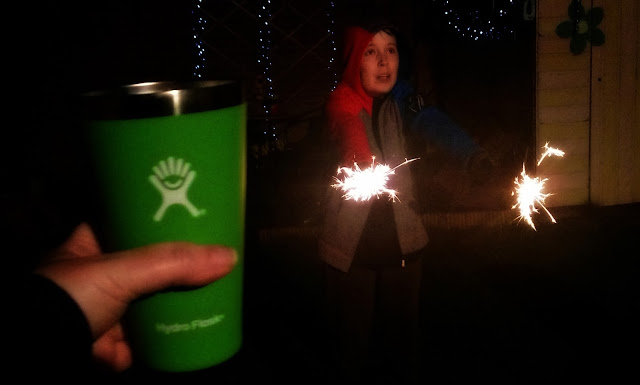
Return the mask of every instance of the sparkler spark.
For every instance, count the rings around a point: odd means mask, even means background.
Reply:
[[[514,182],[516,186],[515,190],[511,195],[517,195],[516,203],[512,207],[512,209],[518,208],[520,213],[518,219],[523,219],[536,231],[531,214],[540,212],[536,208],[536,203],[546,212],[553,223],[556,223],[555,219],[544,205],[545,200],[552,193],[543,193],[543,189],[547,178],[541,179],[538,177],[533,178],[528,175],[523,164],[523,169],[520,175],[520,178],[516,177]],[[536,165],[540,165],[543,159],[548,156],[555,156],[564,157],[564,152],[558,149],[548,146],[548,141],[544,147],[545,151]]]
[[[548,146],[548,142],[546,142],[544,147],[542,148],[545,148],[545,152],[542,155],[540,159],[537,163],[537,165],[540,165],[543,159],[548,156],[557,156],[562,157],[564,156],[564,152],[558,149],[551,147]]]
[[[356,161],[353,168],[343,167],[339,167],[336,175],[345,174],[344,180],[334,177],[337,183],[333,184],[332,187],[341,189],[344,193],[343,197],[345,200],[366,201],[370,199],[374,196],[378,197],[382,194],[387,194],[394,202],[397,198],[397,191],[386,186],[390,175],[394,174],[397,168],[420,158],[415,158],[404,162],[393,168],[383,164],[375,164],[375,156],[373,156],[371,167],[361,170]]]

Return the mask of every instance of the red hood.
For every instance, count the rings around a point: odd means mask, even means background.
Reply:
[[[372,112],[373,98],[367,95],[361,86],[360,69],[361,61],[365,50],[367,46],[373,38],[373,34],[360,27],[348,27],[345,32],[344,53],[343,60],[346,65],[342,77],[342,82],[349,86],[358,96],[361,100],[361,107],[366,109],[370,115]]]
[[[340,148],[344,165],[351,167],[355,161],[362,165],[369,164],[372,156],[369,146],[364,124],[359,117],[360,112],[364,109],[368,114],[372,115],[373,98],[367,95],[362,88],[360,76],[360,64],[366,47],[374,36],[363,28],[351,27],[345,31],[344,61],[346,65],[343,74],[342,79],[333,92],[329,96],[326,107],[329,122],[328,127],[331,134],[337,141]]]

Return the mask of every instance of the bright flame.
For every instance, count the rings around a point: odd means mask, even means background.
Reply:
[[[514,182],[516,186],[515,190],[511,195],[517,195],[517,200],[512,209],[518,208],[520,212],[518,219],[523,219],[536,231],[531,214],[540,212],[534,207],[537,204],[544,209],[553,223],[556,223],[555,219],[544,205],[545,199],[552,194],[543,192],[544,185],[548,178],[542,179],[537,177],[533,178],[527,174],[523,163],[523,169],[520,175],[520,178],[516,177]],[[564,152],[558,149],[548,146],[548,141],[543,147],[545,150],[537,164],[538,166],[546,156],[555,156],[564,157]]]
[[[387,187],[387,183],[390,175],[395,174],[395,169],[420,158],[410,159],[391,169],[388,165],[375,163],[375,157],[372,157],[372,163],[370,167],[362,170],[355,161],[353,168],[343,167],[338,168],[337,175],[344,174],[344,180],[334,177],[337,183],[332,185],[332,187],[341,189],[344,193],[343,197],[345,200],[366,201],[370,199],[374,196],[378,197],[382,194],[386,193],[394,202],[397,198],[397,191]]]
[[[548,156],[557,156],[562,157],[564,156],[564,152],[558,149],[551,147],[548,146],[548,141],[543,148],[545,148],[545,151],[542,155],[540,159],[537,163],[537,165],[540,165],[543,159]]]

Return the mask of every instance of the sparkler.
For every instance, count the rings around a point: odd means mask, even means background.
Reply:
[[[339,167],[337,171],[337,175],[343,174],[346,176],[342,180],[337,177],[334,177],[337,183],[333,184],[332,187],[341,189],[344,193],[343,197],[346,200],[363,201],[367,201],[375,196],[377,197],[386,193],[394,202],[397,198],[397,191],[386,186],[390,175],[394,174],[397,168],[419,159],[418,157],[404,162],[393,168],[387,165],[376,163],[373,155],[371,167],[361,170],[356,161],[353,168],[343,167]]]
[[[553,223],[556,223],[555,219],[544,205],[545,200],[552,193],[543,193],[543,189],[547,178],[541,179],[538,177],[533,178],[528,175],[523,164],[523,169],[520,175],[520,178],[516,177],[514,182],[516,186],[515,190],[511,195],[517,195],[517,200],[512,209],[518,208],[520,213],[519,219],[523,219],[536,231],[531,214],[539,212],[534,205],[538,204],[547,213]],[[548,146],[548,141],[544,147],[545,151],[537,163],[538,166],[546,156],[555,156],[564,157],[564,152],[558,149]]]
[[[551,147],[548,146],[548,141],[544,146],[545,151],[542,155],[540,159],[537,163],[537,165],[540,165],[543,159],[548,156],[557,156],[562,157],[564,156],[564,152],[558,149]]]

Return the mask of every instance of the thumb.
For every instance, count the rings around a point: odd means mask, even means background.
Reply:
[[[174,242],[170,243],[161,243],[111,254],[103,260],[104,274],[110,276],[117,284],[127,291],[125,299],[132,300],[140,296],[175,286],[199,286],[207,284],[228,274],[233,268],[237,262],[237,254],[232,248],[216,245],[201,245],[185,242]]]
[[[233,268],[237,260],[236,252],[228,247],[209,245],[201,245],[185,242],[172,242],[155,244],[125,251],[102,255],[98,258],[81,258],[56,261],[40,269],[39,273],[51,279],[67,291],[82,309],[91,327],[94,337],[99,337],[119,321],[129,303],[138,297],[174,286],[201,286],[214,281],[229,273]]]

